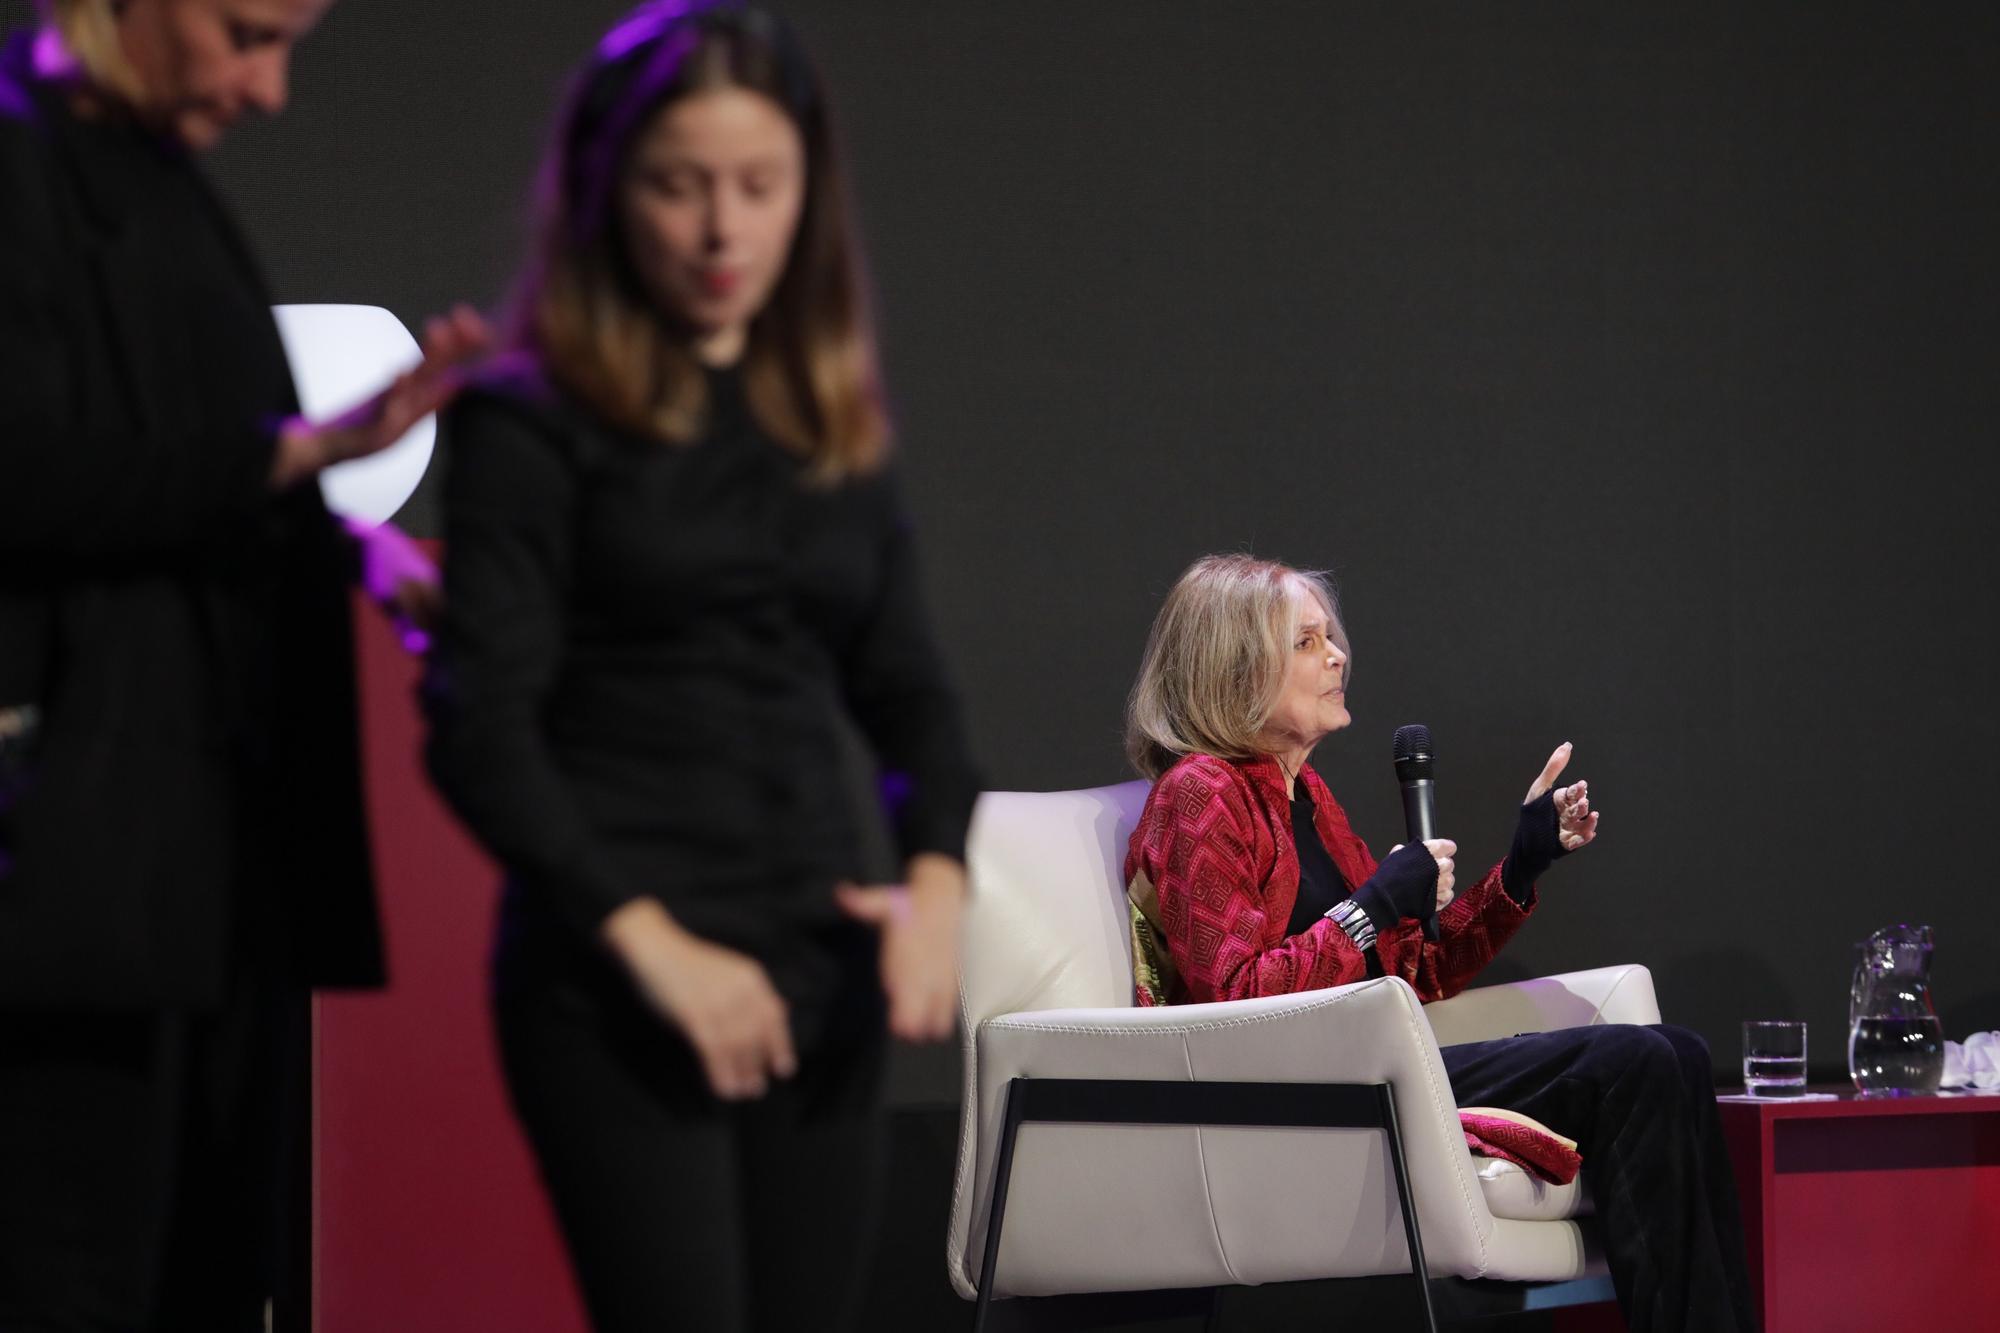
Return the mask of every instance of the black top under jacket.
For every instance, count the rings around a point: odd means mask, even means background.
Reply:
[[[813,940],[847,937],[829,888],[859,870],[854,811],[845,789],[836,708],[844,706],[873,747],[901,854],[933,851],[960,858],[978,782],[966,752],[957,702],[927,628],[910,531],[888,470],[819,486],[752,422],[735,373],[709,374],[710,425],[699,441],[682,447],[617,431],[527,373],[465,393],[447,416],[446,611],[426,683],[432,772],[464,820],[511,874],[501,953],[539,931],[590,941],[603,917],[639,895],[656,897],[692,932],[756,955],[795,1003],[834,984],[811,958]]]
[[[217,1000],[231,967],[251,963],[314,983],[363,984],[380,978],[380,948],[359,784],[346,543],[310,485],[276,497],[268,489],[276,423],[298,407],[263,283],[240,238],[187,154],[122,119],[80,119],[62,91],[36,78],[26,35],[0,53],[0,710],[39,715],[37,733],[10,755],[0,806],[0,1007],[199,1007]]]
[[[1338,903],[1350,895],[1351,889],[1330,856],[1313,823],[1314,805],[1306,782],[1296,781],[1290,807],[1294,846],[1300,870],[1299,887],[1285,933],[1289,936],[1308,929]]]

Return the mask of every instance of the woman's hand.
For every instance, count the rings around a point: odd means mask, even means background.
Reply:
[[[797,1068],[785,1005],[761,965],[746,955],[700,939],[679,927],[656,900],[640,897],[613,912],[604,922],[601,934],[627,968],[647,1002],[688,1040],[700,1059],[712,1091],[723,1100],[755,1099],[766,1093],[769,1077],[789,1078]]]
[[[427,322],[420,364],[402,373],[371,398],[330,421],[317,423],[296,416],[282,425],[269,479],[273,490],[287,490],[333,465],[379,452],[397,441],[422,419],[445,406],[463,384],[463,367],[487,352],[493,340],[484,320],[468,306],[460,305],[448,315]]]
[[[1436,866],[1435,910],[1443,910],[1455,896],[1455,842],[1447,839],[1430,839],[1423,842],[1422,847],[1431,855]],[[1421,917],[1426,914],[1420,910],[1403,911],[1404,916]],[[1393,857],[1404,848],[1404,844],[1396,844],[1389,853]]]
[[[1595,839],[1600,814],[1590,808],[1587,781],[1580,780],[1569,786],[1554,789],[1553,798],[1558,840],[1564,852],[1578,850]],[[1531,805],[1545,793],[1550,791],[1571,757],[1573,745],[1565,741],[1552,754],[1544,768],[1528,789],[1523,805]]]
[[[1404,919],[1424,919],[1431,911],[1444,908],[1453,898],[1456,844],[1449,839],[1431,839],[1419,845],[1397,845],[1384,857],[1368,880],[1353,892],[1352,899],[1366,914],[1377,935],[1388,932]]]
[[[1590,807],[1587,783],[1582,781],[1559,789],[1553,785],[1571,758],[1572,746],[1566,741],[1553,752],[1548,762],[1530,786],[1520,810],[1513,845],[1502,865],[1502,881],[1506,892],[1518,905],[1532,904],[1534,883],[1561,857],[1591,843],[1596,835],[1600,815]]]
[[[411,538],[391,524],[373,525],[350,519],[342,524],[355,545],[361,586],[373,602],[390,616],[404,649],[418,656],[427,651],[430,633],[441,613],[443,604],[439,573],[434,562]]]
[[[959,930],[966,892],[964,868],[955,858],[925,852],[910,859],[908,886],[858,886],[844,883],[835,889],[837,903],[849,916],[876,927],[881,935],[880,976],[889,1004],[889,1028],[896,1037],[914,1041],[943,1039],[952,1033],[957,1005]]]

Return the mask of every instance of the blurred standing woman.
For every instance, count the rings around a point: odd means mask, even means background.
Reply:
[[[952,694],[927,631],[907,523],[884,455],[888,435],[838,165],[818,81],[789,30],[765,12],[736,6],[649,4],[607,35],[575,85],[547,171],[541,251],[521,290],[514,364],[454,407],[447,500],[446,613],[433,658],[431,767],[443,791],[508,872],[496,962],[495,1010],[511,1097],[539,1160],[594,1322],[600,1330],[838,1328],[851,1317],[873,1224],[880,1163],[878,1085],[886,1037],[941,1038],[953,1024],[964,837],[976,788]],[[856,889],[857,837],[844,801],[834,707],[841,701],[874,746],[907,883]]]
[[[307,986],[377,982],[381,962],[359,786],[347,589],[358,554],[324,510],[312,478],[326,465],[386,447],[451,391],[449,364],[479,342],[470,316],[434,327],[426,363],[341,420],[303,421],[257,266],[192,159],[245,115],[284,107],[289,56],[329,0],[45,0],[42,24],[0,52],[0,1328],[255,1330],[280,1282],[281,1190],[302,1128]]]

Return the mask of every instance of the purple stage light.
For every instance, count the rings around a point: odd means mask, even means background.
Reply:
[[[913,794],[914,786],[912,777],[906,772],[899,770],[886,770],[879,776],[878,785],[881,801],[885,810],[893,817],[898,814]]]
[[[599,43],[597,54],[600,61],[610,63],[622,59],[637,47],[658,37],[665,27],[689,14],[696,7],[685,0],[656,0],[640,7],[611,29]]]

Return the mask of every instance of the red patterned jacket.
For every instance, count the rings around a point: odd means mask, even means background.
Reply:
[[[1295,903],[1300,876],[1284,774],[1274,758],[1237,762],[1191,754],[1155,782],[1130,842],[1125,868],[1137,935],[1147,935],[1142,916],[1167,945],[1156,992],[1141,961],[1140,1003],[1215,1001],[1302,991],[1360,981],[1368,975],[1365,957],[1334,921],[1323,918],[1295,937],[1284,933]],[[1416,920],[1405,920],[1378,936],[1375,948],[1384,971],[1410,983],[1425,1002],[1455,995],[1497,952],[1533,911],[1534,893],[1522,908],[1505,893],[1497,864],[1439,915],[1440,940],[1426,943]],[[1299,771],[1313,798],[1316,829],[1344,879],[1358,888],[1378,865],[1312,767]]]

